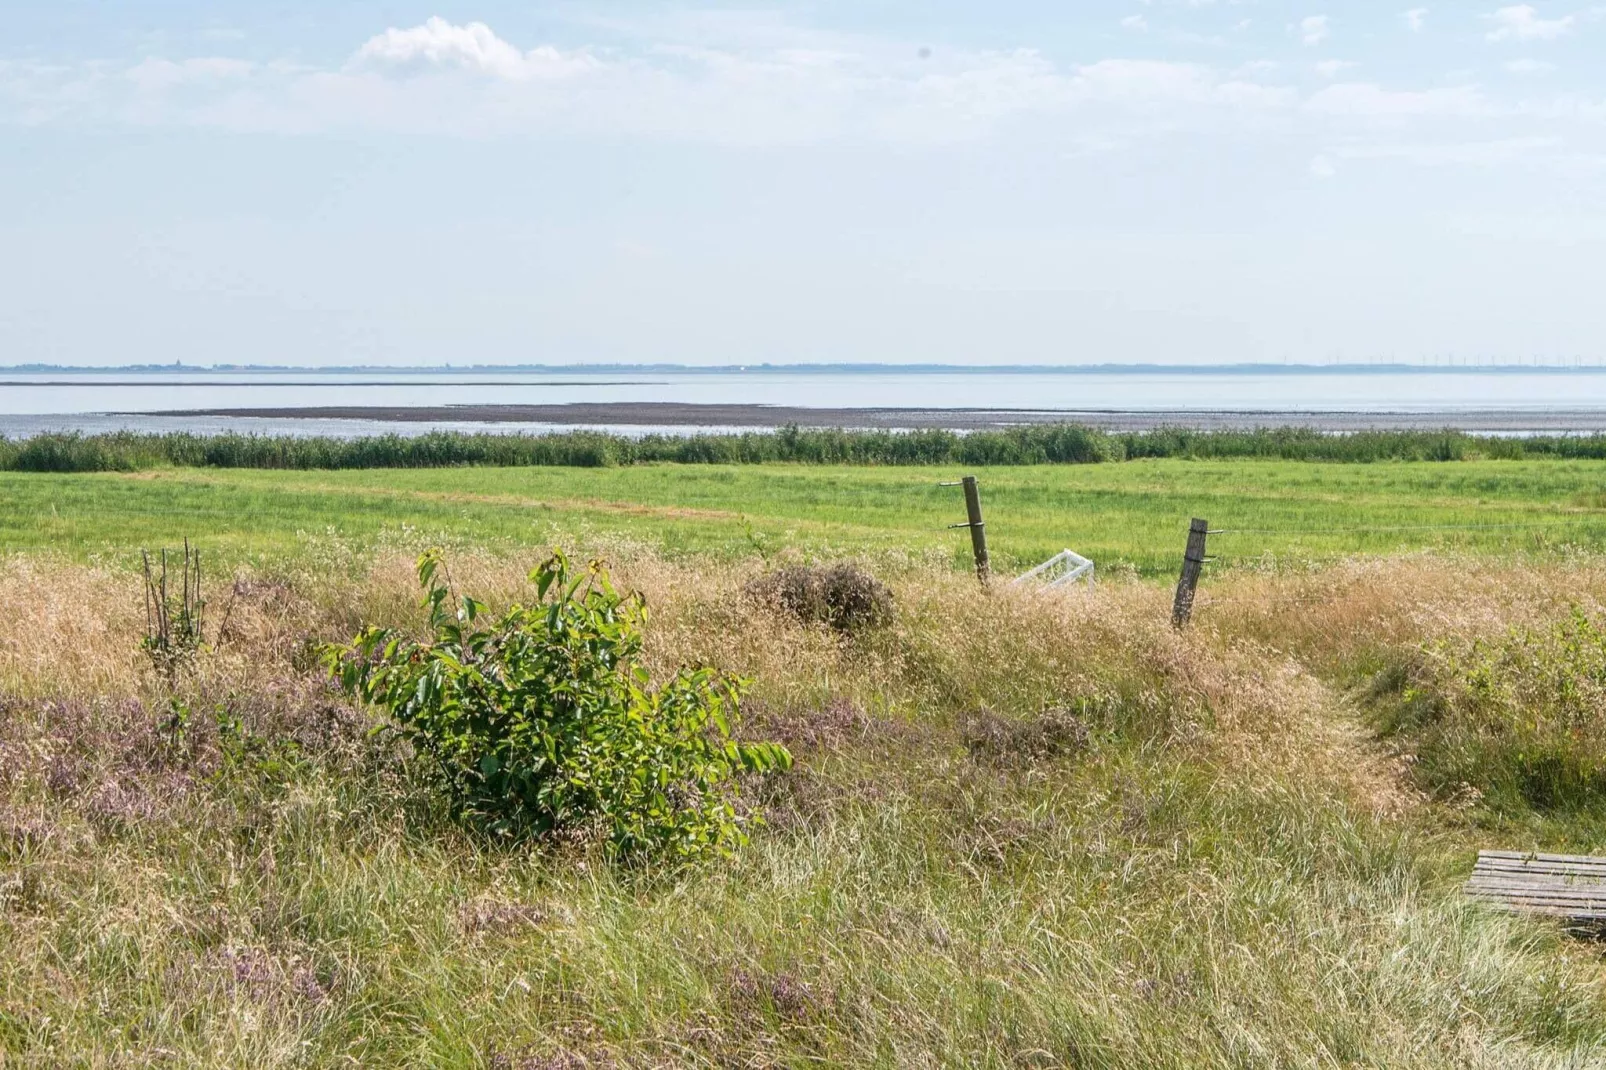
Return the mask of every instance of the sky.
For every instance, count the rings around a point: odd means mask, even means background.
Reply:
[[[732,6],[626,0],[616,3],[9,0],[0,35],[0,362],[328,364],[906,362],[1009,364],[1393,361],[1606,362],[1606,4],[1326,0],[827,0]]]

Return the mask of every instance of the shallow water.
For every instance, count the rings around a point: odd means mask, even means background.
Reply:
[[[412,406],[592,403],[660,401],[712,404],[758,404],[837,408],[974,408],[1146,412],[1197,410],[1303,412],[1325,411],[1442,413],[1493,408],[1539,413],[1554,409],[1606,411],[1606,368],[1569,371],[1259,372],[1229,371],[1054,372],[1042,373],[643,372],[638,374],[466,373],[328,375],[304,371],[276,373],[0,373],[0,433],[15,437],[50,430],[241,430],[277,434],[416,434],[443,428],[479,431],[540,431],[581,425],[471,423],[463,420],[405,424],[351,419],[249,418],[144,415],[172,410],[347,406],[389,408]],[[652,429],[686,434],[700,427]]]

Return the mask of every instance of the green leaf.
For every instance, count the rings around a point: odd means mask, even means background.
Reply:
[[[441,563],[443,552],[438,548],[430,548],[418,558],[416,567],[420,586],[427,588],[431,586],[435,575]]]

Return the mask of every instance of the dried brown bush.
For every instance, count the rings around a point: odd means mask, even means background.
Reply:
[[[893,617],[893,600],[891,590],[873,575],[853,564],[842,563],[823,567],[789,566],[761,576],[747,586],[747,595],[759,603],[775,607],[803,622],[824,624],[839,632],[850,634],[887,624]]]
[[[984,707],[966,717],[962,725],[962,738],[973,757],[999,765],[1026,764],[1073,755],[1085,749],[1089,740],[1088,727],[1078,715],[1066,708],[1055,705],[1034,716],[1020,719],[1003,717]]]

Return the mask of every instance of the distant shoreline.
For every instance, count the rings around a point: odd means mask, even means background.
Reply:
[[[55,387],[83,388],[129,386],[142,387],[154,386],[167,387],[190,385],[216,386],[220,384],[210,383],[195,384],[163,382],[154,377],[145,379],[125,380],[100,379],[71,381],[65,380],[32,380],[0,379],[0,386]],[[494,386],[537,387],[545,386],[578,387],[651,386],[663,385],[660,381],[642,380],[589,380],[584,382],[527,380],[477,380],[473,385],[477,387]],[[235,383],[221,384],[230,386],[313,387],[325,388],[337,385],[343,388],[361,388],[429,385],[413,381],[373,378],[355,382],[332,383],[318,380],[276,380],[260,383]],[[116,374],[140,374],[124,371]]]
[[[1606,432],[1606,409],[1485,409],[1452,411],[1340,411],[1191,409],[1185,410],[1045,410],[969,408],[815,408],[745,404],[698,404],[659,402],[620,402],[535,405],[365,406],[323,406],[268,408],[215,408],[115,414],[133,417],[202,417],[321,420],[362,420],[386,423],[550,424],[555,426],[754,428],[806,427],[811,428],[909,430],[930,429],[975,430],[1060,424],[1072,424],[1109,431],[1144,431],[1170,427],[1211,430],[1301,427],[1332,432],[1375,430],[1450,430],[1496,432]]]
[[[703,366],[675,364],[620,364],[420,366],[332,366],[328,367],[257,365],[130,365],[97,367],[36,364],[0,366],[0,375],[55,375],[80,376],[131,375],[161,377],[176,375],[273,375],[362,376],[385,375],[416,376],[557,375],[580,376],[611,375],[1075,375],[1351,375],[1606,374],[1606,364],[1459,364],[1453,365],[1378,363],[1321,364],[1249,363],[1218,364],[1158,364],[974,365],[866,363],[717,365]]]

